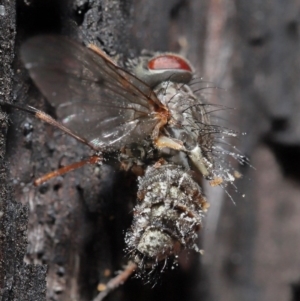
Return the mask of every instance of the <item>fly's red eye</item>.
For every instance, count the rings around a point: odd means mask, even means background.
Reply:
[[[165,55],[158,56],[152,59],[148,62],[148,68],[151,70],[169,70],[167,69],[174,70],[185,70],[191,72],[192,72],[192,70],[190,66],[187,62],[187,61],[180,57],[172,54],[163,54]]]

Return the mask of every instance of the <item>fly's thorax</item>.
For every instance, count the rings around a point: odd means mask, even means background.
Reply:
[[[184,249],[191,249],[198,250],[196,245],[197,233],[201,226],[203,213],[207,207],[206,201],[199,186],[183,168],[169,164],[164,165],[148,167],[144,176],[139,179],[138,203],[134,210],[134,217],[133,226],[126,236],[127,248],[131,257],[142,269],[147,268],[152,268],[159,262],[166,260],[171,256],[175,257]]]
[[[198,133],[194,131],[195,127],[195,123],[191,117],[191,107],[196,101],[195,97],[190,88],[186,85],[176,83],[172,82],[163,82],[158,85],[154,90],[158,98],[168,109],[170,113],[170,118],[165,128],[165,133],[172,138],[182,141],[187,149],[192,148],[197,145]]]
[[[212,150],[214,143],[214,137],[213,133],[215,130],[211,124],[208,112],[206,111],[206,107],[200,96],[196,96],[188,85],[171,82],[170,81],[161,83],[154,89],[159,99],[168,109],[170,113],[170,118],[167,125],[165,126],[163,134],[171,138],[181,141],[188,153],[192,167],[201,172],[205,178],[209,179],[213,178],[214,161],[212,155]]]

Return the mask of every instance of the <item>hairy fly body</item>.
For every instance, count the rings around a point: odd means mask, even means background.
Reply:
[[[38,184],[88,163],[99,163],[112,153],[120,152],[118,157],[123,168],[135,172],[138,168],[138,203],[134,210],[134,221],[126,236],[128,254],[141,270],[152,269],[166,262],[170,257],[174,260],[183,249],[198,250],[196,243],[197,233],[201,226],[203,215],[208,206],[199,184],[195,179],[203,178],[210,181],[212,185],[225,185],[234,179],[227,167],[223,165],[227,153],[215,144],[217,136],[235,135],[232,131],[212,125],[207,107],[200,95],[194,94],[189,84],[194,74],[194,69],[188,61],[179,55],[168,53],[147,54],[129,63],[128,72],[120,67],[100,49],[93,45],[86,47],[65,37],[53,36],[40,36],[30,40],[23,45],[21,55],[33,81],[55,109],[58,120],[32,107],[12,105],[33,114],[38,118],[59,128],[79,141],[87,145],[94,151],[95,155],[90,158],[46,175],[35,182]]]

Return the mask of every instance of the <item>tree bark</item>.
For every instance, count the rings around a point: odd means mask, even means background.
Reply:
[[[46,275],[46,266],[42,265],[38,266],[27,264],[23,261],[27,246],[27,237],[26,233],[28,220],[28,206],[20,203],[14,199],[12,191],[12,183],[6,176],[9,168],[4,159],[6,147],[4,135],[6,133],[9,121],[6,114],[0,111],[0,126],[1,130],[0,135],[0,294],[1,300],[45,300],[45,295],[46,283],[45,279]],[[0,92],[1,101],[8,102],[12,101],[13,92],[12,88],[13,84],[13,73],[12,64],[14,56],[16,22],[15,1],[2,1],[0,7]]]

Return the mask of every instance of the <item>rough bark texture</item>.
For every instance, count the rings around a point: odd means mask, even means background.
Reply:
[[[15,27],[15,2],[6,0],[0,6],[0,98],[7,101],[25,102],[50,113],[55,114],[29,79],[18,57],[19,46],[26,38],[39,33],[66,33],[76,39],[95,42],[111,55],[120,54],[124,58],[136,55],[143,49],[180,52],[186,55],[196,67],[198,75],[224,88],[213,101],[237,109],[232,113],[224,113],[230,127],[234,127],[242,133],[240,141],[232,141],[251,159],[251,166],[241,167],[243,178],[238,181],[238,194],[228,187],[236,205],[219,189],[207,189],[207,196],[212,205],[203,234],[205,254],[202,258],[191,254],[188,262],[182,262],[178,270],[165,273],[157,287],[144,286],[140,279],[133,279],[107,297],[107,300],[228,300],[232,301],[249,300],[300,300],[300,205],[299,201],[300,109],[298,76],[300,72],[299,47],[299,6],[297,2],[230,0],[224,1],[206,0],[174,1],[147,0],[141,1],[93,0],[43,1],[39,0],[19,1],[17,7],[17,36],[13,78],[12,67]],[[131,223],[130,213],[136,198],[135,179],[106,166],[102,170],[89,166],[52,181],[39,188],[32,187],[33,179],[62,165],[77,161],[90,154],[89,150],[69,137],[23,113],[13,112],[6,146],[1,136],[0,171],[0,284],[2,300],[91,300],[96,293],[97,284],[107,282],[126,262],[124,255],[124,233]],[[1,134],[6,134],[8,122],[6,115],[0,114]],[[47,272],[47,291],[45,281]]]
[[[15,200],[12,194],[11,184],[7,177],[8,168],[8,164],[4,162],[6,144],[4,139],[4,135],[8,126],[8,117],[2,112],[0,112],[0,215],[0,294],[1,300],[45,300],[46,282],[45,283],[46,271],[46,266],[35,266],[31,264],[27,264],[23,261],[27,245],[27,237],[26,232],[28,220],[28,205],[23,205]],[[13,74],[12,65],[14,54],[15,32],[16,28],[15,15],[15,1],[2,1],[0,7],[0,92],[1,101],[12,102],[12,97]]]

